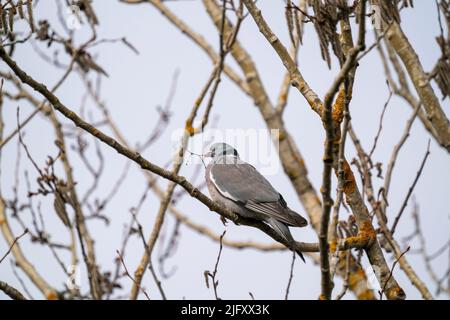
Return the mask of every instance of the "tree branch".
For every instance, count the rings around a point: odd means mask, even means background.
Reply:
[[[15,300],[27,300],[23,295],[23,294],[13,287],[7,284],[6,282],[0,281],[0,290],[2,291],[12,299]]]

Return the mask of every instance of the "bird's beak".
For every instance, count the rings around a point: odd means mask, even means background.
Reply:
[[[203,157],[211,158],[212,156],[212,152],[210,151],[208,152],[204,154],[203,153]]]

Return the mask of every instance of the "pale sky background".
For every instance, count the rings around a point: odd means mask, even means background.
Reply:
[[[180,71],[177,89],[173,101],[170,125],[162,137],[142,155],[162,167],[171,159],[175,141],[170,137],[182,126],[213,67],[209,58],[150,5],[127,5],[114,1],[94,1],[94,8],[99,18],[98,39],[124,37],[140,51],[138,56],[121,44],[104,43],[90,51],[109,74],[109,78],[103,78],[101,95],[112,117],[132,144],[145,141],[157,121],[156,106],[165,104],[175,70]],[[224,299],[250,299],[249,292],[257,299],[283,299],[289,276],[292,255],[289,251],[264,253],[252,249],[238,250],[225,247],[219,265],[219,296]],[[414,192],[420,211],[429,252],[433,253],[449,240],[450,159],[448,154],[431,139],[431,154]],[[205,288],[204,270],[213,270],[219,247],[217,243],[182,226],[177,251],[166,263],[166,269],[177,268],[169,279],[162,279],[165,291],[169,299],[213,299],[213,290]],[[358,69],[351,108],[353,124],[366,150],[370,150],[378,127],[380,113],[388,96],[384,73],[377,51],[373,50],[362,60]],[[97,259],[102,271],[113,270],[116,251],[121,246],[123,225],[130,221],[129,209],[138,203],[146,184],[142,174],[133,164],[130,172],[114,200],[110,202],[104,212],[111,220],[109,227],[99,220],[89,220],[89,229],[96,240]],[[293,89],[283,118],[304,157],[313,186],[319,191],[321,183],[324,132],[320,121],[297,91]],[[415,8],[402,11],[402,26],[419,56],[426,71],[431,70],[440,54],[435,38],[439,33],[434,0],[415,0]],[[219,116],[216,126],[219,130],[264,129],[265,125],[257,107],[225,76],[217,94],[211,117]],[[417,119],[409,139],[400,153],[391,186],[388,213],[391,224],[403,201],[420,165],[430,137]],[[250,16],[244,21],[238,38],[253,57],[272,102],[276,99],[285,70],[272,48],[259,32]],[[322,97],[338,70],[329,71],[321,59],[317,38],[311,24],[306,24],[304,42],[299,54],[299,67],[312,88]],[[412,111],[400,98],[393,97],[386,111],[383,128],[373,160],[384,164],[383,171]],[[218,40],[217,32],[200,1],[169,1],[166,5],[217,48]],[[39,115],[24,130],[26,141],[35,160],[43,167],[47,155],[57,155],[52,126],[47,119]],[[39,272],[57,289],[67,280],[48,248],[31,244],[28,236],[19,241],[23,251]],[[306,264],[297,259],[290,294],[290,299],[316,299],[320,292],[320,269],[308,258]],[[15,58],[19,65],[36,79],[51,87],[64,72],[51,67],[37,55],[30,45],[17,45]],[[122,172],[126,160],[108,147],[101,146],[107,164],[98,189],[91,199],[102,198],[108,194]],[[186,196],[176,205],[194,221],[205,225],[220,234],[225,230],[217,215],[196,200]],[[1,166],[1,190],[5,199],[12,199],[17,146],[17,138],[2,149]],[[273,30],[285,44],[289,44],[284,15],[284,2],[280,0],[259,0],[258,4]],[[57,96],[69,107],[78,111],[85,91],[77,74],[73,73],[57,92]],[[267,176],[293,209],[299,212],[304,211],[289,181],[275,161],[277,170]],[[69,238],[61,222],[55,218],[51,198],[40,198],[47,229],[55,240],[68,243]],[[273,241],[259,230],[230,224],[226,227],[228,239],[268,242]],[[150,192],[139,215],[146,237],[150,234],[160,201]],[[40,0],[35,10],[36,20],[49,19],[51,25],[62,32],[54,1]],[[93,180],[77,155],[71,153],[70,158],[73,165],[79,194],[83,195]],[[143,252],[142,242],[134,236],[125,254],[125,264],[133,273]],[[431,282],[421,257],[412,252],[407,254],[408,260],[433,293],[436,288]],[[6,100],[3,109],[6,135],[16,127],[16,105]],[[399,240],[413,231],[411,199],[396,233]],[[24,291],[11,270],[11,255],[0,266],[0,279]],[[397,266],[394,275],[410,299],[420,298],[420,294]],[[26,191],[23,169],[27,169],[32,177],[36,176],[22,149],[21,173],[19,191],[23,202]],[[308,242],[318,242],[316,234],[309,228],[291,230],[296,240]],[[148,271],[142,283],[152,299],[161,298]],[[446,253],[432,263],[440,276],[448,269],[450,255]],[[192,160],[183,165],[181,174],[189,178],[199,165]],[[94,120],[101,120],[100,113],[89,99],[85,107]],[[167,237],[173,231],[174,219],[169,213],[163,229]],[[89,289],[84,265],[81,265],[81,290],[85,292]],[[89,29],[85,26],[75,34],[77,44],[86,39]],[[42,298],[36,288],[21,274],[34,298]],[[356,155],[349,138],[345,154],[350,161]],[[22,120],[33,110],[24,102],[21,107]],[[129,293],[131,282],[126,277],[121,280],[125,295]],[[0,257],[9,248],[0,236]],[[244,153],[243,158],[261,169],[261,164]],[[21,234],[22,228],[11,218],[15,235]],[[441,102],[446,114],[450,114],[449,98]],[[342,281],[337,277],[334,296],[341,290]],[[376,191],[384,181],[374,177]],[[370,30],[367,34],[367,45],[374,42]],[[31,221],[28,214],[23,213],[24,221]],[[419,243],[411,241],[411,252]],[[67,61],[65,54],[61,51],[60,60]],[[391,255],[386,255],[390,266],[393,262]],[[94,164],[98,160],[90,148]],[[203,168],[202,173],[196,184],[203,182]],[[160,180],[159,185],[165,188],[167,182]],[[1,70],[7,70],[5,63],[0,63]],[[350,292],[345,298],[354,298]],[[227,62],[234,66],[229,56]],[[160,253],[158,243],[155,253]],[[0,299],[7,297],[0,292]]]

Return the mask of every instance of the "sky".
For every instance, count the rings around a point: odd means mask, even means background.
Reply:
[[[89,51],[110,76],[102,78],[101,97],[112,117],[132,145],[145,141],[158,121],[158,107],[166,105],[174,75],[178,72],[176,89],[172,99],[170,123],[159,140],[143,153],[144,158],[164,167],[172,157],[178,140],[177,136],[213,68],[211,61],[203,52],[149,4],[126,5],[117,1],[94,1],[94,8],[99,18],[98,39],[115,39],[124,37],[139,51],[138,55],[120,43],[103,43]],[[294,211],[304,211],[276,156],[270,154],[269,161],[253,155],[267,135],[246,142],[231,135],[247,130],[253,133],[265,133],[265,124],[254,103],[225,76],[214,100],[210,124],[216,131],[216,137],[228,135],[243,158],[262,171]],[[250,299],[249,291],[257,299],[283,299],[289,278],[292,255],[289,251],[264,253],[251,249],[238,250],[224,247],[219,266],[219,296],[224,299]],[[165,264],[166,271],[173,271],[173,275],[161,281],[169,299],[213,299],[215,294],[205,286],[204,270],[213,270],[219,248],[218,243],[181,226],[177,249]],[[420,213],[429,252],[433,252],[449,241],[450,211],[446,199],[450,194],[450,156],[431,139],[431,153],[412,196],[420,207]],[[389,94],[383,69],[376,49],[372,51],[361,60],[357,73],[352,102],[350,106],[353,126],[366,150],[370,149],[377,131],[382,110]],[[138,204],[147,184],[138,167],[132,164],[128,175],[113,201],[109,203],[104,212],[112,222],[108,227],[101,220],[89,220],[88,225],[94,238],[97,257],[103,271],[113,270],[116,251],[121,245],[124,224],[131,220],[130,209]],[[292,90],[285,110],[284,121],[305,160],[313,186],[319,191],[322,179],[322,161],[324,134],[321,122],[297,91]],[[434,1],[415,0],[415,8],[402,10],[402,28],[416,50],[425,70],[431,70],[440,54],[435,38],[439,33]],[[430,137],[417,119],[412,128],[411,135],[400,153],[391,186],[387,215],[391,222],[399,210],[424,156]],[[271,101],[275,102],[286,70],[269,44],[249,16],[243,23],[238,39],[253,57]],[[331,71],[321,59],[317,36],[311,24],[306,24],[303,44],[299,53],[299,68],[310,85],[322,98],[338,71],[335,60]],[[271,243],[271,239],[258,230],[229,223],[225,228],[218,216],[196,200],[185,195],[176,206],[193,220],[220,234],[226,229],[226,239]],[[394,145],[399,141],[412,108],[394,95],[387,108],[382,131],[373,158],[375,162],[382,162],[384,173]],[[168,1],[167,6],[216,48],[219,41],[216,30],[200,1]],[[23,131],[25,140],[38,164],[44,165],[47,155],[57,155],[52,125],[44,117],[38,116]],[[316,299],[320,291],[320,269],[307,259],[306,265],[297,258],[289,298],[294,299]],[[41,59],[29,44],[17,46],[15,56],[17,63],[33,77],[51,87],[65,71],[56,69]],[[47,248],[31,244],[28,237],[19,241],[25,254],[52,285],[61,288],[66,278]],[[128,161],[108,147],[102,145],[105,167],[97,192],[89,196],[93,199],[106,197],[119,177]],[[18,140],[14,139],[1,150],[1,191],[5,198],[12,199]],[[269,24],[285,45],[290,44],[284,16],[283,1],[259,0],[258,5]],[[85,91],[78,75],[74,72],[56,93],[64,104],[79,113]],[[61,222],[55,218],[50,198],[41,197],[44,220],[54,240],[68,243],[69,239]],[[160,200],[150,191],[138,215],[146,238],[151,233]],[[83,195],[92,183],[92,177],[76,154],[70,153],[70,159],[74,168],[78,193]],[[35,10],[36,21],[45,18],[62,33],[54,1],[40,0]],[[416,240],[406,244],[412,247],[406,257],[434,295],[436,288],[432,283],[420,256],[413,253],[418,244]],[[143,253],[142,241],[134,236],[124,256],[128,269],[134,271]],[[200,169],[201,175],[193,184],[203,185],[203,167],[196,157],[187,157],[180,174],[189,178]],[[15,129],[17,104],[6,101],[3,108],[5,134]],[[400,240],[415,230],[411,218],[412,204],[411,200],[395,235]],[[410,299],[420,298],[420,294],[397,266],[394,275]],[[22,290],[8,260],[0,264],[0,279]],[[317,236],[311,228],[291,229],[296,241],[317,242]],[[92,100],[86,99],[83,116],[87,119],[101,120],[101,115]],[[142,284],[152,299],[161,298],[148,271]],[[441,276],[449,266],[448,253],[433,261],[435,269]],[[173,217],[169,213],[163,227],[164,247],[175,225]],[[22,152],[19,173],[27,169],[32,179],[36,173]],[[88,27],[84,25],[75,34],[75,43],[81,43],[89,37]],[[193,152],[202,153],[202,136],[194,137],[190,147]],[[81,291],[88,291],[87,275],[83,266],[80,270]],[[22,120],[33,110],[29,104],[20,103],[20,112]],[[85,136],[91,146],[88,152],[94,164],[98,165],[92,139]],[[41,298],[36,288],[22,275],[33,298]],[[350,140],[345,148],[348,160],[357,156]],[[130,279],[123,278],[121,295],[127,295],[131,286]],[[25,179],[21,176],[18,191],[22,198],[26,195]],[[440,102],[446,113],[450,114],[449,98]],[[73,125],[59,116],[67,131],[73,131]],[[9,248],[0,236],[0,255]],[[374,177],[374,186],[377,191],[385,181]],[[18,235],[23,229],[13,220],[13,231]],[[367,32],[367,45],[374,43],[372,32]],[[336,279],[335,295],[340,291],[342,280]],[[159,179],[159,186],[165,189],[168,182]],[[161,242],[157,242],[155,254],[161,253]],[[58,56],[61,61],[68,61],[61,51]],[[393,263],[392,256],[386,255],[389,265]],[[0,63],[1,70],[7,70],[5,63]],[[228,58],[230,66],[236,66],[235,62]],[[75,139],[69,139],[69,145],[74,145]],[[0,299],[7,297],[0,292]],[[353,299],[351,292],[346,298]]]

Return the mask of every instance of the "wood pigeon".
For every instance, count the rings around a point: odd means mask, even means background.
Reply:
[[[247,218],[257,219],[266,223],[278,234],[290,244],[295,242],[290,232],[288,227],[303,227],[307,225],[307,220],[297,213],[290,209],[280,193],[274,189],[270,182],[255,169],[252,165],[240,160],[238,153],[234,148],[225,143],[215,143],[211,147],[209,152],[203,156],[213,158],[206,168],[205,177],[210,194],[213,200],[221,204],[228,209],[241,216]],[[303,260],[302,252],[297,252]]]

